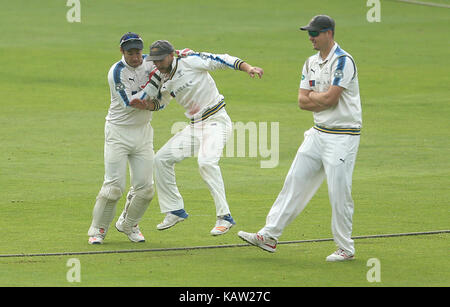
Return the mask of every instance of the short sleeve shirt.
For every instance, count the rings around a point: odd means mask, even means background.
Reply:
[[[360,129],[362,125],[362,117],[358,78],[356,65],[351,55],[341,49],[336,42],[325,60],[322,59],[318,53],[308,58],[303,66],[300,84],[300,88],[320,92],[326,92],[331,85],[343,87],[344,89],[337,105],[319,112],[314,112],[314,121],[316,125],[327,128],[355,128]]]

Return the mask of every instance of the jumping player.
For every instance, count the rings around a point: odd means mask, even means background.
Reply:
[[[174,58],[174,48],[170,42],[161,40],[154,42],[150,47],[150,53],[146,60],[153,62],[162,74],[162,84],[158,101],[154,101],[156,106],[151,105],[151,109],[157,109],[167,105],[172,98],[184,107],[186,116],[190,121],[190,125],[172,137],[155,155],[155,178],[161,212],[166,214],[164,221],[156,226],[158,230],[168,229],[189,216],[184,209],[184,203],[177,187],[174,168],[175,164],[188,157],[197,155],[200,174],[207,185],[214,200],[217,218],[216,223],[210,233],[214,235],[220,235],[226,233],[236,223],[231,215],[225,194],[225,188],[220,169],[218,164],[224,147],[232,131],[231,121],[225,109],[225,98],[219,92],[214,81],[209,72],[218,69],[231,69],[244,71],[252,77],[258,75],[260,79],[263,74],[263,69],[252,66],[238,58],[227,54],[198,53],[193,52],[182,58]]]

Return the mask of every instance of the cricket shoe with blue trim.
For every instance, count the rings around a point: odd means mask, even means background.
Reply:
[[[164,230],[172,227],[178,223],[183,221],[188,218],[188,215],[184,209],[180,209],[178,210],[172,211],[167,213],[164,219],[161,223],[157,225],[157,229],[160,230]]]
[[[210,233],[215,236],[224,234],[228,232],[236,223],[229,213],[228,215],[218,217],[215,226],[211,231]]]
[[[277,242],[278,241],[270,237],[268,237],[258,233],[249,233],[242,231],[238,231],[238,235],[241,239],[245,241],[266,251],[273,253],[276,251]]]

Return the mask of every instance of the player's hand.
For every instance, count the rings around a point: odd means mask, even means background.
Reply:
[[[143,100],[136,98],[130,101],[130,106],[139,109],[144,110],[148,110],[149,106],[147,100]]]
[[[262,68],[256,67],[250,67],[247,72],[253,79],[256,75],[258,75],[260,79],[261,78],[264,72]]]

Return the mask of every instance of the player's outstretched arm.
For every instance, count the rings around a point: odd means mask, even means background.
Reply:
[[[245,62],[243,62],[240,66],[240,70],[246,72],[253,78],[257,75],[261,78],[264,72],[262,68],[258,67],[251,66],[251,65]]]

